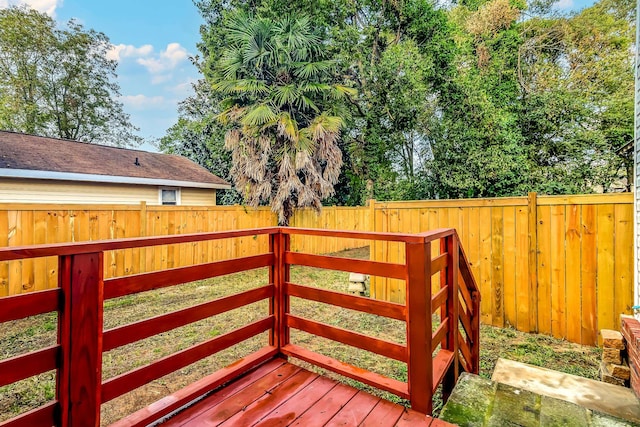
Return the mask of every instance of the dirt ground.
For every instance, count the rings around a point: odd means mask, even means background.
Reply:
[[[490,377],[497,358],[502,357],[596,379],[600,349],[576,345],[546,336],[521,333],[514,330],[482,326],[481,331],[481,376]],[[266,284],[268,280],[267,268],[255,270],[105,301],[104,330],[201,303]],[[268,314],[267,302],[263,301],[216,316],[104,353],[103,358],[103,381],[261,318]],[[103,405],[102,410],[102,424],[107,425],[264,346],[268,339],[266,332],[224,351],[179,370]],[[292,298],[291,305],[292,313],[372,336],[400,343],[405,343],[405,326],[402,322],[313,302]],[[55,314],[47,314],[0,325],[0,360],[55,344],[56,340],[57,319]],[[399,380],[406,380],[406,365],[389,359],[297,331],[291,331],[292,342],[303,345],[312,350]],[[55,373],[53,371],[0,388],[0,422],[43,404],[55,397]],[[345,292],[348,281],[348,273],[295,266],[291,273],[291,282]],[[368,258],[368,247],[342,252],[340,256],[356,258]],[[396,401],[401,400],[388,394],[373,390],[367,386],[342,378],[346,382]]]

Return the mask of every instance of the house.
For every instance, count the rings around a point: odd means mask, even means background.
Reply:
[[[216,205],[216,190],[231,188],[228,183],[192,161],[181,156],[147,152],[4,131],[0,131],[0,203],[75,203],[98,204],[137,204],[144,201],[149,205],[186,205],[199,206]]]

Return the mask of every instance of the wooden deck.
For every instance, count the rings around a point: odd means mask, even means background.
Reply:
[[[441,386],[443,400],[447,398],[462,371],[478,373],[479,364],[480,293],[455,229],[440,229],[418,234],[379,233],[274,227],[259,229],[124,239],[110,241],[0,248],[0,263],[52,256],[58,259],[58,288],[0,298],[0,324],[52,311],[58,313],[57,344],[0,361],[0,387],[55,369],[56,373],[56,398],[37,408],[0,423],[0,427],[83,427],[100,425],[101,405],[184,367],[266,332],[261,348],[114,423],[113,427],[141,427],[162,422],[169,425],[305,425],[444,425],[426,415],[432,414],[434,392]],[[102,329],[105,300],[259,268],[268,268],[268,283],[199,304],[106,330]],[[268,308],[262,318],[215,337],[203,337],[191,346],[108,379],[102,378],[103,353],[213,316],[231,316],[234,309],[268,299]],[[239,258],[104,279],[105,255],[108,251],[264,236],[260,254],[247,254]],[[382,301],[292,282],[290,270],[293,265],[321,268],[404,280],[406,304]],[[404,244],[404,263],[390,263],[302,253],[291,250],[291,236],[315,236],[364,239]],[[389,341],[320,321],[291,310],[303,299],[405,322],[406,341]],[[406,381],[388,377],[314,351],[291,339],[290,330],[297,330],[405,363]],[[412,411],[288,364],[283,357],[294,358],[409,400]],[[432,325],[433,313],[439,313],[439,325]],[[202,397],[197,404],[181,409]]]
[[[290,363],[281,358],[276,358],[239,378],[171,417],[160,425],[173,427],[184,426],[259,426],[263,427],[292,426],[314,427],[319,426],[428,426],[437,427],[452,426],[450,424],[417,412],[311,372]]]

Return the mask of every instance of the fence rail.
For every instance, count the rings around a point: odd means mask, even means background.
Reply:
[[[296,212],[292,220],[294,227],[365,231],[414,233],[441,228],[456,228],[483,295],[481,317],[483,323],[502,327],[509,325],[526,332],[536,331],[588,345],[596,345],[599,328],[618,328],[618,313],[630,313],[633,303],[633,195],[629,193],[599,195],[541,196],[531,193],[528,197],[392,202],[371,201],[367,207],[326,207],[319,216],[309,209]],[[268,208],[248,209],[238,206],[178,207],[116,205],[98,206],[0,204],[0,247],[63,242],[75,242],[143,236],[147,237],[276,226],[276,217]],[[104,255],[104,279],[255,255],[265,251],[269,243],[265,236],[246,236],[232,239],[107,251]],[[0,262],[0,296],[57,288],[57,260],[51,256],[27,260]],[[292,252],[326,254],[370,244],[357,236],[330,237],[315,235],[291,235]],[[374,298],[399,303],[406,302],[403,280],[372,277],[371,293]],[[399,243],[379,241],[370,246],[372,262],[403,263],[405,254]],[[433,245],[432,253],[435,257],[442,249]]]

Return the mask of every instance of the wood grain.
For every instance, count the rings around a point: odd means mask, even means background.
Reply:
[[[406,306],[399,304],[374,300],[364,297],[351,295],[338,292],[328,291],[323,289],[289,283],[286,283],[285,290],[291,296],[302,298],[362,312],[404,321],[406,318]]]
[[[289,314],[285,315],[287,326],[318,336],[329,339],[381,355],[398,361],[407,362],[407,348],[399,344],[384,340],[370,337],[366,335],[350,331],[323,323],[314,321],[296,316]]]
[[[40,314],[59,310],[59,300],[62,292],[58,289],[50,289],[21,295],[16,295],[0,298],[0,323],[16,320]]]

